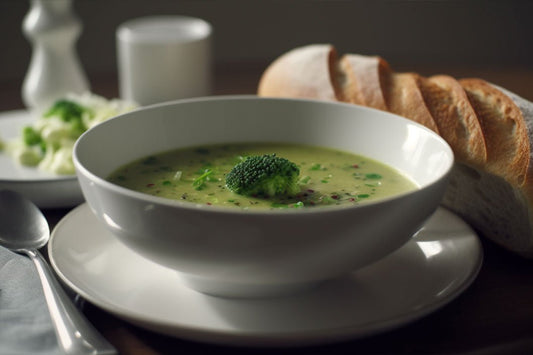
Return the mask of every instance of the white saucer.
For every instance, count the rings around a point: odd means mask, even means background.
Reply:
[[[124,319],[144,328],[185,339],[220,344],[255,346],[295,346],[325,343],[361,337],[385,331],[418,319],[443,306],[454,299],[473,282],[481,266],[483,253],[478,237],[466,223],[447,210],[440,207],[419,233],[407,244],[395,253],[372,265],[339,279],[327,282],[309,292],[279,298],[259,299],[227,299],[204,295],[185,287],[177,272],[158,265],[129,250],[103,228],[93,215],[86,203],[71,211],[56,227],[47,249],[53,266],[63,281],[90,302]]]
[[[18,164],[4,152],[0,152],[0,189],[9,189],[14,190],[24,195],[31,200],[41,208],[70,207],[75,206],[84,201],[80,186],[75,175],[62,176],[44,172],[32,167],[25,167]],[[23,127],[32,123],[35,119],[27,110],[17,110],[15,111],[9,111],[0,113],[0,136],[2,140],[7,141],[17,137],[21,134]]]

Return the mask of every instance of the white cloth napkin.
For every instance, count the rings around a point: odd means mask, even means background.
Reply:
[[[62,353],[59,348],[56,336],[35,266],[27,257],[12,252],[0,246],[0,355],[31,355],[35,354],[42,355],[57,355]]]

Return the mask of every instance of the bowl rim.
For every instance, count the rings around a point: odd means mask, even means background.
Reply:
[[[361,110],[366,110],[387,116],[394,117],[425,131],[429,133],[432,138],[440,141],[450,157],[450,164],[440,177],[423,187],[354,205],[338,205],[318,206],[311,208],[250,209],[243,209],[189,202],[151,195],[120,186],[96,175],[83,165],[78,158],[78,147],[87,135],[91,134],[92,128],[83,133],[75,143],[73,150],[73,160],[78,178],[82,174],[105,189],[151,204],[162,205],[166,207],[181,208],[191,211],[195,210],[203,213],[211,213],[242,216],[244,215],[265,216],[307,215],[331,213],[339,213],[339,211],[350,211],[398,200],[421,192],[448,179],[455,164],[455,154],[447,142],[435,132],[419,123],[398,115],[369,107],[348,103],[301,98],[290,98],[262,97],[255,95],[217,95],[182,99],[164,102],[143,106],[132,111],[121,114],[100,123],[94,127],[104,126],[110,122],[139,112],[191,102],[220,101],[238,101],[249,100],[295,102],[308,102],[327,105],[340,105],[350,108],[355,107]]]

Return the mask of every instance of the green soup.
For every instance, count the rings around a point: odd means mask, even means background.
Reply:
[[[244,209],[264,209],[297,208],[332,205],[354,205],[408,191],[418,188],[412,180],[393,168],[369,158],[344,151],[309,145],[268,143],[247,143],[245,144],[231,144],[213,145],[174,150],[146,157],[123,166],[109,176],[109,181],[127,188],[152,195],[199,204],[216,205]],[[233,167],[247,156],[269,154],[274,154],[294,162],[300,169],[300,193],[296,195],[271,198],[242,196],[227,189],[225,183],[225,176]]]

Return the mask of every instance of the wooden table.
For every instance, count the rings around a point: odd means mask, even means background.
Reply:
[[[123,354],[270,354],[274,353],[293,354],[366,354],[370,353],[393,354],[421,353],[488,354],[533,354],[533,260],[525,259],[508,252],[481,237],[485,257],[479,276],[467,290],[452,302],[427,317],[398,329],[363,339],[324,346],[284,349],[249,349],[208,345],[178,339],[154,333],[134,326],[88,303],[84,310],[86,315],[112,344]],[[516,92],[529,100],[533,100],[533,71],[511,70],[484,71],[465,68],[425,68],[419,72],[426,74],[446,73],[456,76],[473,76],[482,77]],[[220,94],[253,94],[264,65],[222,66],[217,69],[215,93]],[[0,107],[2,111],[22,108],[19,93],[19,84],[0,87]],[[115,77],[101,77],[93,82],[93,91],[108,97],[115,97],[117,93]],[[44,211],[52,228],[70,209],[53,209]]]

